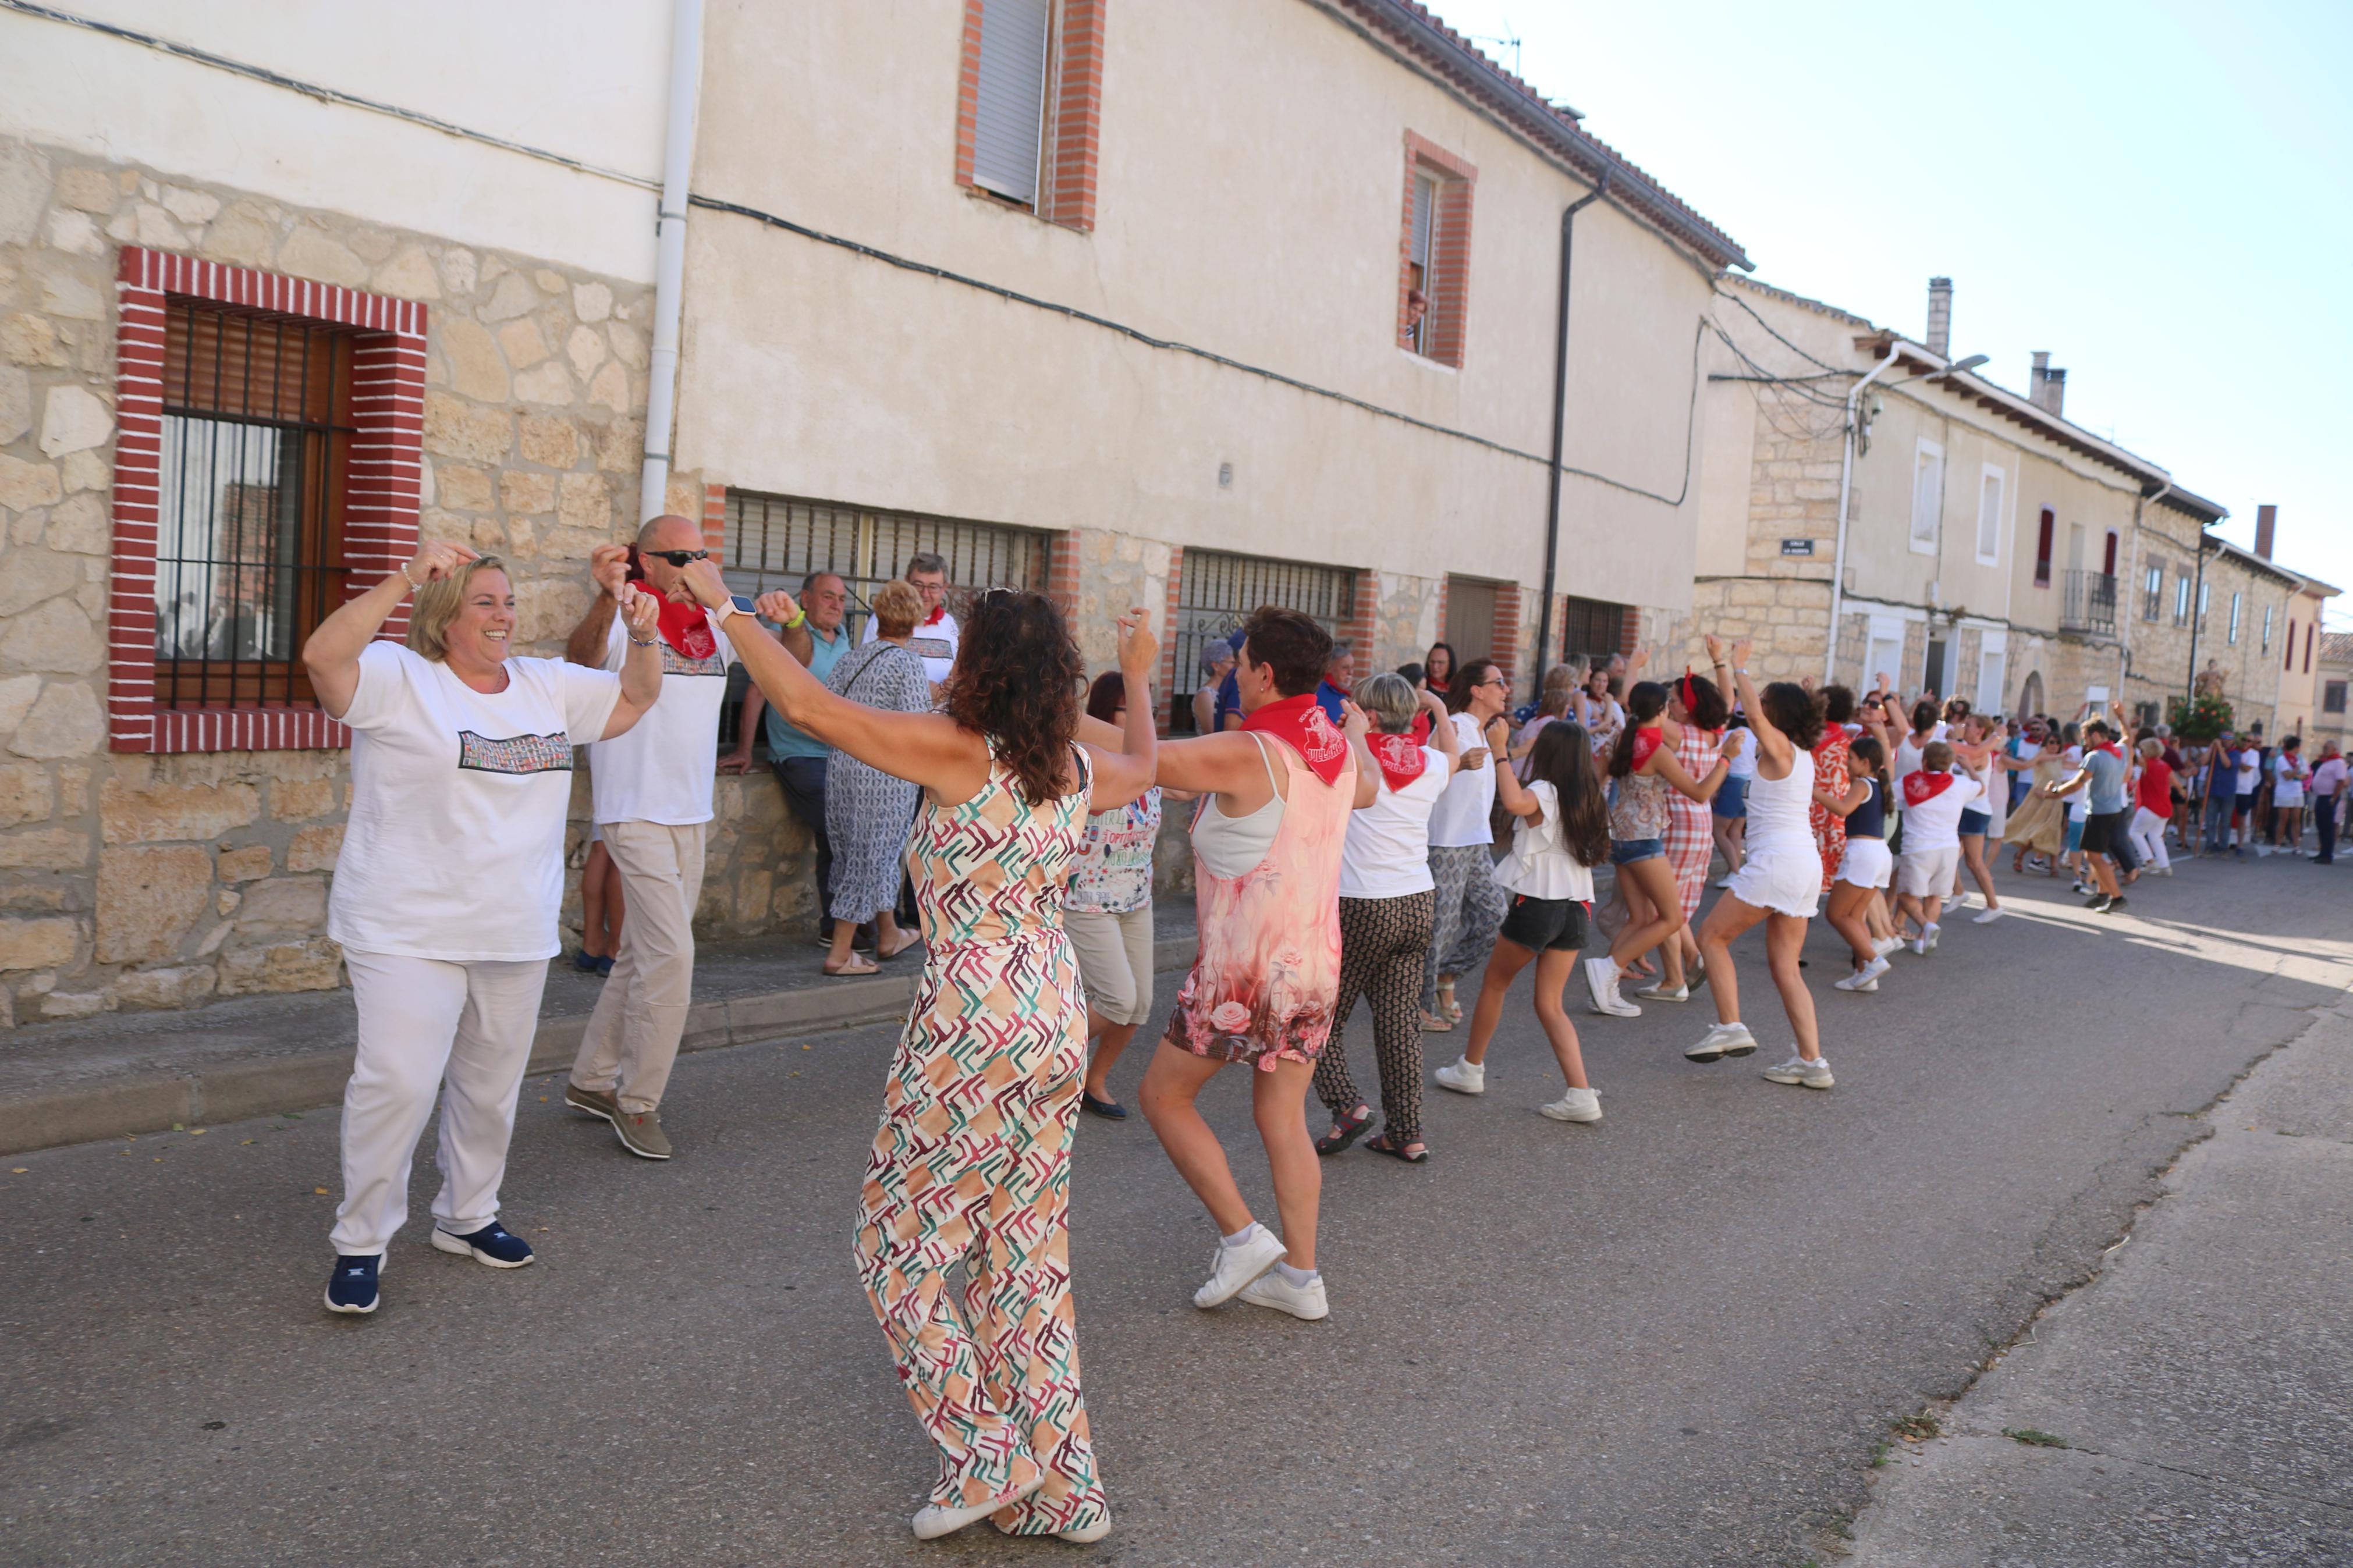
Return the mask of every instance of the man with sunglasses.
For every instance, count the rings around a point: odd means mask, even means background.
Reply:
[[[664,675],[661,697],[627,735],[589,748],[594,816],[621,879],[627,912],[615,966],[588,1025],[566,1086],[565,1104],[609,1122],[626,1151],[647,1160],[668,1160],[674,1152],[658,1112],[691,1003],[695,949],[691,925],[704,871],[707,824],[712,820],[718,729],[733,648],[684,585],[686,567],[707,557],[699,523],[667,514],[643,525],[635,546],[602,545],[591,552],[590,571],[600,591],[565,646],[569,662],[616,670],[628,649],[626,628],[612,613],[621,583],[634,580],[663,602],[654,635]]]
[[[929,551],[913,552],[908,559],[902,576],[922,595],[928,615],[913,630],[911,649],[923,658],[926,677],[936,693],[954,668],[961,631],[955,617],[945,606],[950,587],[944,558]],[[870,615],[860,639],[861,645],[875,640],[877,623]]]

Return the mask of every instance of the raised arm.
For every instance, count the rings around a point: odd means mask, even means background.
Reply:
[[[612,621],[627,584],[628,546],[608,543],[594,547],[590,558],[590,575],[597,589],[584,616],[566,639],[565,657],[567,662],[593,668],[605,668]]]
[[[620,695],[598,739],[610,740],[627,732],[659,698],[662,678],[659,648],[659,597],[633,584],[624,584],[618,606],[627,642],[620,679]]]
[[[1495,772],[1497,799],[1507,814],[1514,817],[1532,821],[1540,820],[1543,809],[1540,799],[1519,781],[1514,771],[1507,767],[1498,767]]]
[[[1351,750],[1356,771],[1353,809],[1367,809],[1377,801],[1381,776],[1368,744],[1369,719],[1352,700],[1343,699],[1343,732]]]
[[[1794,743],[1772,723],[1764,711],[1760,698],[1746,667],[1752,648],[1752,640],[1744,638],[1732,645],[1728,654],[1722,638],[1710,633],[1704,640],[1715,671],[1720,678],[1728,668],[1736,683],[1737,693],[1757,748],[1760,771],[1768,763],[1775,767],[1784,777],[1794,755]]]
[[[331,718],[343,719],[357,693],[360,655],[410,592],[427,582],[445,578],[466,562],[478,558],[478,552],[462,544],[434,541],[422,545],[412,559],[365,593],[346,602],[322,621],[303,645],[302,659],[316,698]]]
[[[1716,762],[1704,779],[1694,779],[1674,753],[1663,745],[1651,753],[1641,771],[1662,777],[1686,797],[1704,803],[1711,801],[1729,774],[1730,759],[1736,755],[1744,741],[1744,731],[1729,729],[1721,742]]]
[[[1446,758],[1446,770],[1450,777],[1461,767],[1463,751],[1443,699],[1424,689],[1417,690],[1420,703],[1430,718],[1430,744]]]
[[[881,771],[926,787],[946,801],[966,800],[986,782],[990,763],[986,741],[938,712],[910,713],[872,709],[832,692],[750,616],[733,615],[720,621],[739,658],[767,699],[796,728]],[[697,601],[712,609],[728,599],[728,591],[719,569],[708,560],[689,564],[682,578]],[[799,613],[791,596],[778,591],[761,597],[758,614],[781,623]]]
[[[1150,673],[1157,665],[1158,647],[1145,609],[1138,606],[1118,619],[1118,661],[1124,683],[1124,727],[1117,751],[1092,742],[1088,745],[1092,765],[1090,811],[1100,812],[1124,806],[1143,795],[1154,784],[1157,763],[1156,719],[1150,692]]]

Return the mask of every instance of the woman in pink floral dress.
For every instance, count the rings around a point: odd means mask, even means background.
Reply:
[[[1244,729],[1164,745],[1159,753],[1159,784],[1207,795],[1194,818],[1199,951],[1141,1088],[1141,1106],[1173,1162],[1207,1208],[1222,1237],[1195,1305],[1210,1309],[1236,1297],[1312,1321],[1329,1311],[1314,1254],[1321,1171],[1303,1115],[1314,1062],[1331,1030],[1339,976],[1338,883],[1346,818],[1377,786],[1356,768],[1343,736],[1317,706],[1314,694],[1333,644],[1324,629],[1299,612],[1262,607],[1249,619],[1236,670]],[[1251,1217],[1217,1138],[1197,1109],[1196,1096],[1228,1064],[1252,1068],[1254,1117],[1268,1154],[1282,1227],[1281,1238]]]

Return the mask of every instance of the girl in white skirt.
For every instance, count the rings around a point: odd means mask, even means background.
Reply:
[[[1875,737],[1865,735],[1854,738],[1850,748],[1850,789],[1842,800],[1816,792],[1817,802],[1846,820],[1845,848],[1834,876],[1826,912],[1829,921],[1849,943],[1853,955],[1853,973],[1832,984],[1842,991],[1876,991],[1878,977],[1890,967],[1882,944],[1870,929],[1869,914],[1891,881],[1894,862],[1885,839],[1887,789],[1884,746]]]
[[[1768,965],[1797,1040],[1797,1055],[1764,1075],[1771,1081],[1828,1090],[1835,1081],[1820,1050],[1814,1006],[1799,964],[1808,923],[1817,910],[1822,867],[1809,816],[1813,798],[1812,747],[1823,725],[1821,698],[1794,682],[1772,682],[1759,693],[1746,668],[1751,645],[1746,638],[1733,646],[1728,666],[1722,639],[1712,635],[1705,640],[1720,689],[1729,672],[1749,720],[1758,770],[1749,793],[1746,858],[1731,886],[1710,911],[1697,937],[1720,1020],[1684,1056],[1701,1063],[1753,1053],[1757,1042],[1740,1018],[1738,987],[1729,952],[1729,942],[1761,922],[1766,924]]]

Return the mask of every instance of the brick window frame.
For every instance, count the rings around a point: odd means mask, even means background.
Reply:
[[[155,701],[156,575],[166,298],[269,312],[353,330],[353,424],[341,560],[347,572],[344,598],[398,568],[417,546],[427,311],[421,304],[305,279],[126,246],[117,268],[117,420],[109,627],[108,709],[110,751],[145,753],[342,748],[351,743],[348,729],[311,703],[159,709]],[[408,611],[405,601],[378,635],[391,641],[406,636]]]
[[[1095,228],[1106,23],[1109,0],[1061,0],[1053,12],[1040,149],[1037,203],[1029,209],[1045,221],[1084,234]],[[986,0],[965,0],[958,85],[955,179],[968,191],[1003,201],[976,184],[975,174],[982,19]]]
[[[1405,352],[1460,370],[1466,343],[1472,206],[1477,174],[1475,166],[1409,130],[1404,136],[1405,154],[1394,339]],[[1436,290],[1427,293],[1422,346],[1415,348],[1408,298],[1414,286],[1412,256],[1417,181],[1423,177],[1435,182],[1436,209],[1432,215],[1431,248],[1438,278]]]

